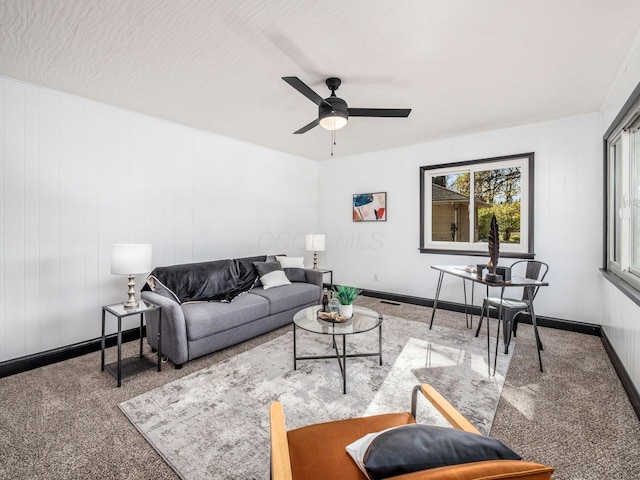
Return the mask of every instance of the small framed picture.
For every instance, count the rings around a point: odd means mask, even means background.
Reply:
[[[387,217],[386,192],[379,192],[375,193],[353,194],[353,222],[367,222],[386,221]]]

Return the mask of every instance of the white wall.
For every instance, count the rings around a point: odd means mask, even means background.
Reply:
[[[640,391],[640,307],[633,302],[620,291],[606,280],[602,279],[603,298],[600,321],[602,327],[632,380],[636,388]],[[600,140],[627,100],[640,81],[640,34],[639,34],[607,97],[601,108]]]
[[[420,216],[419,166],[535,152],[535,257],[550,264],[549,287],[542,290],[536,301],[537,313],[558,318],[599,324],[599,316],[602,206],[602,173],[598,113],[452,138],[323,162],[320,167],[319,204],[319,229],[327,233],[327,250],[320,261],[321,267],[334,268],[334,281],[374,290],[431,298],[435,295],[437,273],[429,267],[435,264],[474,264],[483,258],[419,253],[419,224]],[[387,191],[388,222],[354,223],[351,218],[352,194]],[[463,303],[462,286],[460,280],[449,278],[443,284],[441,299]],[[501,264],[510,264],[513,259],[504,259]],[[374,281],[374,273],[378,274],[379,281]],[[477,289],[478,297],[484,293]]]
[[[126,278],[110,275],[110,252],[112,243],[152,243],[154,266],[265,253],[305,254],[303,235],[316,229],[317,195],[317,163],[297,157],[0,77],[0,273],[0,361],[100,337],[100,306],[126,299]],[[111,321],[109,331],[114,331],[115,321]],[[135,326],[134,318],[125,327]],[[141,287],[143,275],[136,281]]]

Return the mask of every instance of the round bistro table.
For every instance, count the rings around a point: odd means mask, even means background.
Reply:
[[[346,394],[346,362],[348,358],[377,356],[382,366],[382,314],[371,309],[354,305],[352,317],[341,323],[323,320],[319,319],[317,315],[322,306],[318,305],[305,308],[294,315],[293,322],[293,350],[294,370],[297,370],[297,361],[302,360],[325,359],[335,358],[338,362],[343,380],[343,393]],[[297,328],[316,334],[332,336],[332,345],[335,353],[331,355],[309,356],[297,356],[296,340]],[[361,352],[347,353],[346,337],[374,330],[378,327],[378,352]],[[342,350],[338,348],[339,338],[337,342],[335,337],[342,337]]]

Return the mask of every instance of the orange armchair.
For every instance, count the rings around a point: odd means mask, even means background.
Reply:
[[[430,385],[423,384],[415,387],[413,392],[411,412],[384,414],[317,424],[286,431],[283,405],[279,402],[273,402],[270,407],[271,473],[272,480],[368,480],[346,451],[345,447],[369,433],[378,432],[388,428],[416,423],[416,399],[418,392],[422,393],[454,428],[479,435],[479,431]],[[554,469],[545,465],[519,460],[488,460],[428,469],[393,477],[394,480],[431,480],[512,479],[545,480],[550,479]]]

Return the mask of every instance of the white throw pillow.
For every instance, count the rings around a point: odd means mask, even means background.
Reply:
[[[300,268],[305,269],[304,262],[304,257],[294,257],[280,256],[276,256],[276,260],[280,263],[283,268]]]
[[[291,283],[288,279],[279,262],[252,262],[259,276],[264,290],[271,288],[289,284]]]
[[[260,277],[261,282],[264,290],[275,287],[291,284],[283,270],[276,270]]]

